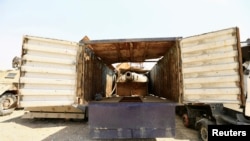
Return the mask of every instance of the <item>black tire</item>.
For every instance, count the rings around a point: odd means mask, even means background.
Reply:
[[[188,113],[184,113],[182,116],[182,121],[184,126],[188,128],[194,128],[195,126],[195,118],[193,118],[189,117]]]
[[[186,110],[184,106],[176,106],[176,114],[181,117],[182,117],[185,112],[186,114]]]
[[[202,141],[208,141],[208,126],[204,123],[202,123],[199,127],[198,133],[199,137],[201,140]]]
[[[88,107],[85,108],[84,117],[84,121],[88,121]]]
[[[7,93],[3,94],[0,98],[0,116],[11,114],[15,109],[17,105],[17,100],[16,96],[10,93]]]
[[[184,126],[188,128],[190,127],[189,118],[187,113],[184,113],[182,116],[182,121]]]

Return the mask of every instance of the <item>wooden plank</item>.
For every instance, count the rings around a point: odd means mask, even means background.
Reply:
[[[35,56],[27,54],[23,56],[22,59],[23,60],[39,62],[53,63],[54,65],[54,63],[57,64],[63,64],[68,65],[66,64],[73,65],[77,62],[74,62],[74,59],[70,58],[67,59],[66,54],[64,58],[59,58],[45,57]]]
[[[184,87],[187,89],[191,89],[189,88],[194,89],[196,88],[196,89],[200,88],[198,89],[207,88],[236,88],[240,85],[239,84],[238,82],[224,82],[222,83],[201,83],[197,84],[199,83],[193,84],[186,84]]]
[[[182,56],[182,58],[186,58],[195,56],[199,56],[207,54],[212,54],[221,53],[235,51],[237,50],[236,46],[228,46],[224,47],[218,48],[207,50],[203,50],[186,53],[183,53]]]
[[[196,94],[194,95],[185,95],[184,98],[185,100],[192,101],[201,101],[199,100],[204,101],[209,101],[213,100],[218,101],[216,100],[223,99],[225,101],[234,101],[238,100],[239,96],[238,98],[238,95],[230,94],[232,95],[226,95],[228,94],[222,95],[224,94],[216,95],[212,95],[206,94],[200,95]]]
[[[22,77],[24,78],[20,78],[20,82],[22,83],[26,83],[39,84],[54,85],[73,85],[71,86],[75,85],[76,81],[75,83],[75,80],[67,79],[53,79],[37,78],[32,78]]]
[[[55,95],[57,96],[53,95],[21,95],[21,100],[25,101],[23,102],[27,101],[36,102],[38,100],[40,101],[38,102],[43,101],[55,102],[58,101],[74,101],[75,99],[75,93],[72,93],[72,95]]]
[[[232,51],[228,52],[224,52],[212,54],[208,54],[197,56],[187,57],[183,57],[182,59],[183,63],[188,63],[193,62],[204,61],[211,60],[220,59],[234,57],[238,56],[238,52],[236,51]]]
[[[235,76],[226,76],[214,77],[210,77],[194,78],[189,78],[184,80],[185,82],[185,84],[192,84],[199,83],[197,84],[204,83],[214,83],[229,82],[238,82],[239,80],[239,76],[237,75]]]
[[[38,45],[31,44],[33,45],[27,44],[25,44],[23,48],[29,50],[37,51],[41,52],[56,53],[56,54],[58,53],[66,55],[72,55],[72,56],[77,54],[77,52],[74,48],[74,50],[68,48],[64,48],[54,47],[55,46],[51,47]]]
[[[25,35],[23,40],[25,41],[23,42],[28,42],[26,41],[36,43],[38,42],[39,43],[43,42],[49,44],[54,44],[63,46],[67,46],[74,47],[79,45],[79,43],[75,42],[68,41],[55,39],[46,38],[38,37],[33,36]]]
[[[66,106],[74,104],[74,101],[72,100],[56,101],[44,101],[40,100],[42,101],[36,100],[38,101],[20,101],[20,107],[37,107],[38,105],[41,106]]]
[[[220,35],[221,36],[224,38],[228,38],[232,36],[232,34],[236,32],[236,28],[228,28],[230,29],[226,29],[219,31],[211,32],[200,35],[195,36],[195,37],[194,39],[192,35],[192,37],[185,38],[181,41],[182,45],[184,43],[186,44],[190,42],[193,42],[201,40],[206,40],[211,38],[212,39],[217,38],[215,39],[219,39]],[[225,36],[227,37],[224,37]]]
[[[225,101],[235,101],[239,100],[239,96],[234,94],[228,95],[227,94],[223,95],[224,94],[216,95],[207,95],[209,94],[205,95],[206,94],[202,95],[186,95],[185,94],[184,99],[190,101],[195,100],[199,101],[197,100],[208,101],[214,100],[215,101],[223,99]]]
[[[26,83],[25,86],[25,88],[20,88],[20,90],[25,89],[39,89],[44,90],[49,89],[47,90],[52,89],[52,90],[55,89],[63,90],[66,89],[71,90],[74,88],[70,85],[47,85],[33,84]]]
[[[198,95],[202,94],[203,96],[207,95],[218,95],[220,97],[222,95],[231,95],[240,94],[240,89],[238,88],[218,88],[214,89],[210,88],[211,89],[185,89],[185,95]],[[214,96],[216,97],[218,96]]]
[[[25,62],[22,66],[28,67],[43,68],[53,69],[52,68],[59,70],[61,69],[62,70],[75,70],[76,65],[75,67],[75,65],[56,64],[54,62],[54,64],[43,62]],[[33,72],[29,72],[27,73],[31,73]],[[57,75],[56,73],[53,74]]]
[[[238,69],[238,63],[229,63],[229,64],[213,65],[205,66],[195,67],[187,68],[183,68],[183,72],[184,74],[187,73],[191,73],[195,72],[195,73],[199,72],[203,72],[216,71],[227,70],[231,70]]]
[[[21,70],[24,72],[33,72],[40,73],[44,73],[53,74],[51,73],[57,74],[61,74],[70,75],[75,74],[75,70],[73,69],[60,69],[56,68],[40,67],[35,67],[24,65],[21,67]]]
[[[49,95],[53,96],[68,95],[73,95],[75,94],[75,90],[71,90],[67,89],[68,90],[51,89],[50,90],[44,89],[21,89],[18,91],[22,94],[24,93],[26,95],[32,95],[37,96],[41,95],[45,96],[43,95],[49,96]]]
[[[211,65],[218,65],[231,63],[236,62],[236,61],[235,57],[230,58],[217,59],[213,60],[208,60],[196,62],[192,62],[183,64],[183,68],[194,67],[204,66]]]
[[[223,103],[232,103],[230,104],[235,103],[240,104],[239,97],[235,95],[229,95],[231,96],[225,95],[223,96],[222,94],[220,97],[216,96],[209,96],[203,95],[185,96],[184,94],[184,103],[221,103],[222,99],[223,99]]]
[[[185,76],[183,76],[186,80],[186,78],[190,78],[205,77],[212,77],[223,76],[234,75],[238,75],[238,71],[237,73],[236,70],[223,70],[219,71],[201,72],[187,73],[183,75]]]
[[[208,50],[216,48],[223,48],[229,46],[235,45],[237,42],[238,41],[234,38],[224,41],[210,42],[211,43],[201,44],[189,47],[185,47],[181,49],[184,54],[187,53],[191,52],[200,51]]]
[[[84,112],[80,109],[76,108],[72,106],[47,106],[43,107],[25,107],[24,109],[25,111],[36,112],[59,112],[74,113],[82,113]]]
[[[25,77],[30,78],[43,78],[48,79],[46,78],[55,79],[59,79],[57,78],[61,79],[65,79],[68,80],[68,79],[70,80],[75,78],[77,76],[72,75],[68,75],[64,74],[66,75],[60,74],[48,74],[36,73],[32,72],[28,72],[24,74],[27,76]],[[67,84],[63,85],[66,86],[66,85]],[[67,89],[66,87],[65,89]]]
[[[119,82],[118,84],[117,82],[116,94],[120,96],[130,96],[135,95],[140,96],[144,96],[148,94],[148,83],[146,82],[142,83],[132,82],[131,83],[125,82]]]
[[[236,44],[231,44],[233,45],[229,45],[217,48],[208,49],[196,51],[187,53],[183,53],[186,55],[198,52],[202,52],[208,54],[218,53],[225,52],[236,51],[237,49]]]
[[[84,119],[84,114],[74,113],[51,113],[47,112],[49,113],[43,112],[27,112],[21,117],[24,119],[42,118],[56,118],[71,119]]]
[[[186,100],[182,102],[187,104],[192,103],[222,103],[222,101],[218,99],[213,99],[209,100],[205,99],[187,99],[189,100],[185,99]],[[223,100],[223,103],[234,104],[240,104],[242,103],[238,100]]]

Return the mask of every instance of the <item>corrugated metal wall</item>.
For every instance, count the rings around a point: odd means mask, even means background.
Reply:
[[[77,72],[76,67],[78,55],[78,50],[79,48],[77,43],[58,40],[42,38],[38,37],[26,36],[23,39],[22,56],[22,60],[20,82],[20,103],[21,107],[53,106],[70,105],[74,103],[76,100]]]
[[[177,43],[176,46],[171,47],[166,53],[162,59],[153,67],[149,74],[149,89],[150,93],[161,97],[167,98],[167,99],[172,101],[179,102],[180,87],[181,85],[179,73],[179,48],[177,47]]]
[[[241,56],[239,50],[238,30],[237,28],[232,28],[223,30],[186,38],[181,41],[182,64],[182,68],[184,85],[184,95],[183,99],[185,103],[193,102],[202,103],[213,103],[217,102],[230,103],[239,103],[241,96],[241,88],[242,84],[241,77],[241,70],[240,66],[241,60]]]

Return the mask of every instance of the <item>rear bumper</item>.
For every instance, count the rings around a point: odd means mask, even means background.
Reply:
[[[175,104],[168,102],[148,102],[144,103],[136,102],[109,103],[96,102],[89,102],[89,120],[90,136],[95,139],[100,139],[123,138],[145,138],[168,137],[175,137]]]

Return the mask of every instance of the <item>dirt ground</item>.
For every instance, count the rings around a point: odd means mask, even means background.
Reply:
[[[0,129],[1,127],[0,136],[0,141],[101,141],[101,140],[95,140],[91,139],[89,135],[88,125],[87,121],[80,120],[76,120],[54,119],[21,119],[24,112],[21,108],[20,110],[15,110],[12,114],[4,116],[0,116]],[[185,141],[198,141],[197,132],[196,130],[190,129],[184,127],[179,116],[176,116],[176,138],[166,138],[144,139],[126,139],[118,140],[120,139],[106,140],[102,140],[102,141],[172,141],[176,140]]]

